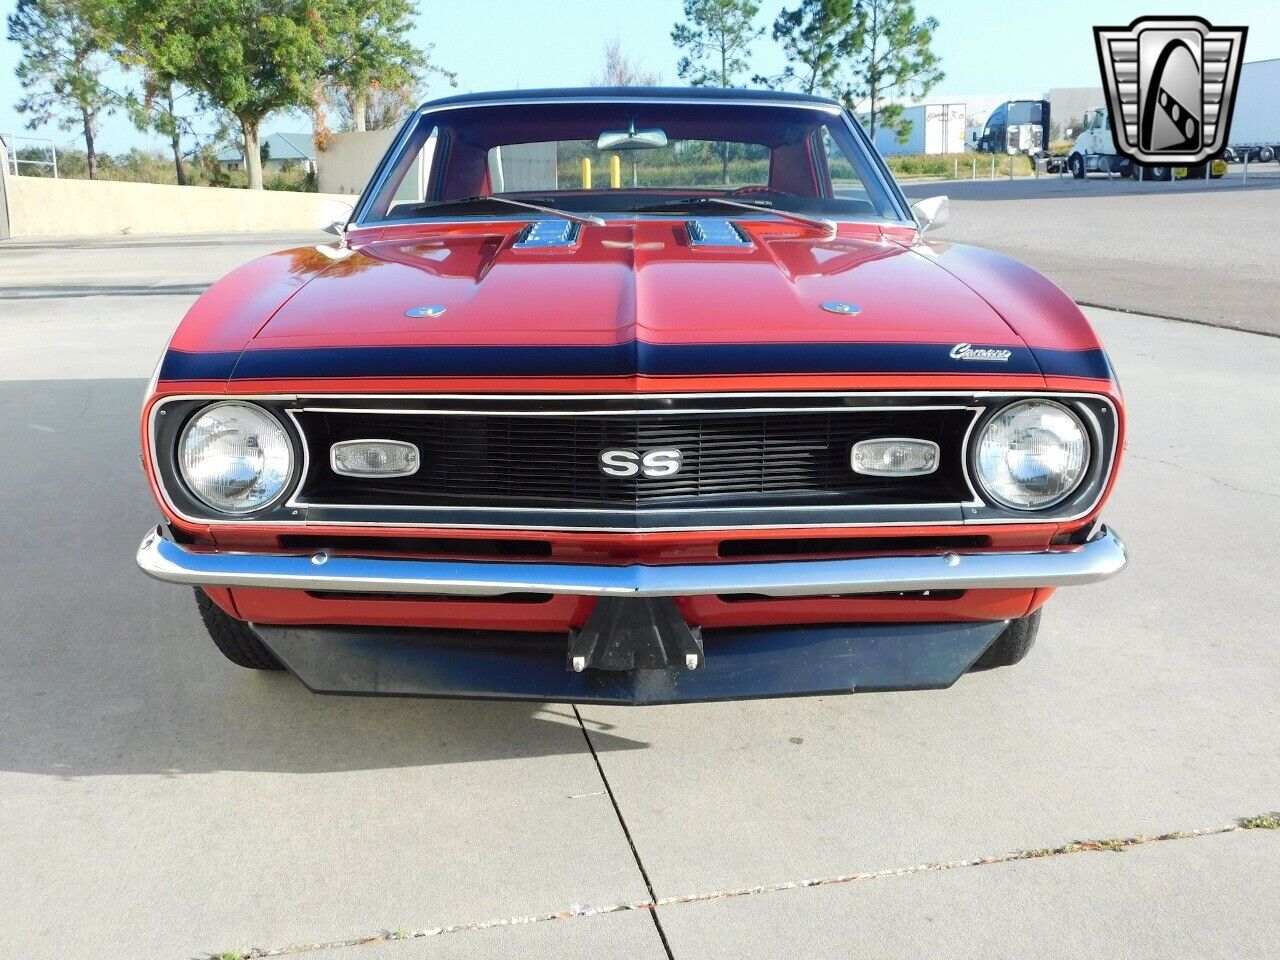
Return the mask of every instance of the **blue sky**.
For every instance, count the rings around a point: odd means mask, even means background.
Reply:
[[[1246,24],[1250,29],[1245,58],[1251,60],[1280,57],[1280,0],[1210,0],[1178,9],[1159,3],[1122,0],[995,0],[917,0],[917,11],[941,21],[935,44],[948,78],[931,96],[1036,93],[1058,86],[1090,86],[1099,84],[1091,27],[1101,24],[1126,24],[1138,15],[1193,13],[1221,25]],[[603,43],[618,36],[626,51],[671,84],[679,84],[669,30],[681,14],[681,0],[468,0],[419,0],[419,16],[414,38],[420,45],[435,43],[435,61],[458,73],[460,90],[581,85],[599,70]],[[20,51],[15,45],[0,39],[0,132],[22,133],[23,120],[13,108],[22,93],[12,71]],[[109,153],[158,143],[135,131],[123,116],[104,120],[99,145]],[[766,74],[780,70],[782,56],[767,34],[754,47],[753,70]],[[270,118],[265,130],[307,130],[310,125],[303,117]],[[761,0],[760,25],[768,25],[783,6],[795,6],[798,1]],[[61,144],[77,142],[76,135],[53,128],[37,132]],[[12,12],[14,0],[0,0],[0,13]],[[448,92],[438,84],[431,93]]]

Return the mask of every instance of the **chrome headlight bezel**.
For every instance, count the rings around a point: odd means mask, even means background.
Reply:
[[[296,485],[300,472],[300,457],[297,440],[293,432],[280,416],[267,407],[253,402],[236,398],[226,398],[201,405],[192,410],[179,431],[171,452],[174,476],[182,484],[184,492],[205,510],[218,516],[240,518],[253,516],[270,510],[287,497]],[[282,443],[286,460],[282,470],[276,471],[279,478],[278,485],[271,495],[240,508],[235,508],[224,502],[217,502],[201,491],[192,479],[184,462],[187,444],[196,425],[210,413],[223,408],[238,408],[249,411],[252,416],[260,417],[280,432],[276,439]]]
[[[1024,397],[993,409],[976,425],[966,454],[972,479],[980,495],[996,508],[1031,517],[1053,510],[1076,495],[1087,482],[1094,471],[1097,439],[1079,413],[1067,404],[1049,397]],[[1031,504],[1015,502],[993,489],[993,483],[983,472],[981,451],[988,432],[997,421],[1020,409],[1030,407],[1046,407],[1067,416],[1078,432],[1083,448],[1082,458],[1074,468],[1075,478],[1069,485],[1052,497]]]

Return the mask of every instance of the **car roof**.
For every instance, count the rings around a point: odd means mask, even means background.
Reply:
[[[767,103],[803,105],[840,106],[837,100],[795,92],[745,88],[639,86],[635,87],[586,87],[526,89],[459,94],[426,102],[419,108],[424,110],[465,105],[564,100],[662,100],[751,101]]]

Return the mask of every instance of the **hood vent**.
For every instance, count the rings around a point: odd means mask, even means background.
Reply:
[[[517,249],[556,248],[567,248],[576,246],[581,230],[581,224],[575,221],[546,219],[532,221],[521,232],[512,248]]]
[[[686,220],[686,226],[692,246],[702,247],[719,247],[748,248],[753,246],[752,242],[737,224],[725,219],[702,217]]]

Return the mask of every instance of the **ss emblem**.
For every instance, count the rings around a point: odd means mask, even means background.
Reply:
[[[673,476],[678,473],[682,465],[682,454],[680,450],[672,448],[660,448],[641,452],[627,449],[614,449],[602,451],[599,458],[601,472],[614,477],[627,478],[642,474],[647,478],[657,478]]]

